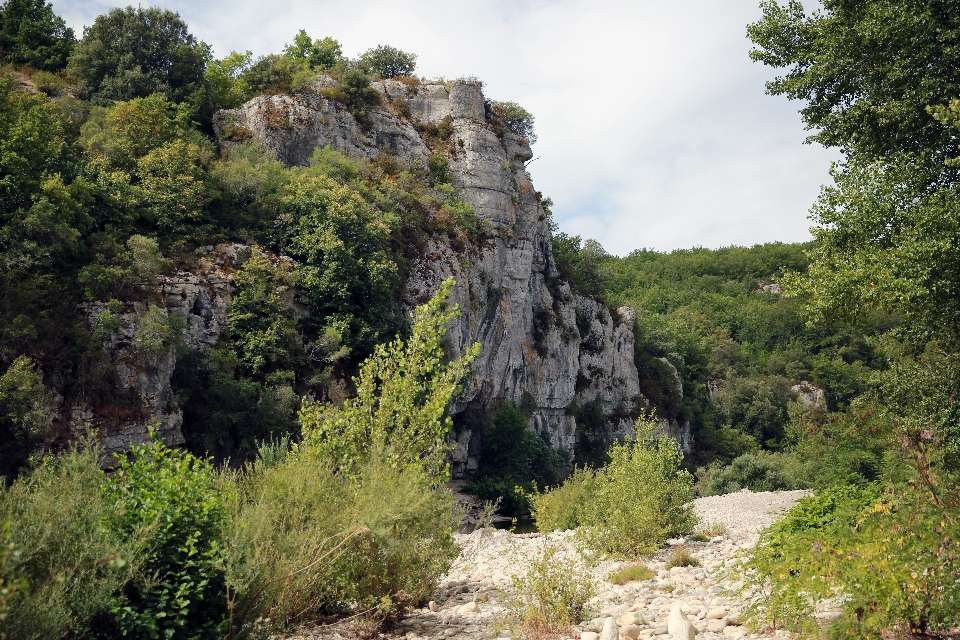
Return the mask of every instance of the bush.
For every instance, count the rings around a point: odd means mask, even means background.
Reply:
[[[545,486],[543,491],[530,497],[532,513],[536,518],[538,529],[542,531],[556,531],[571,530],[587,524],[589,520],[589,504],[592,500],[596,484],[595,472],[588,468],[579,468],[559,486],[555,488]]]
[[[27,461],[26,453],[40,434],[40,430],[52,400],[51,394],[42,383],[42,379],[33,360],[27,356],[21,355],[15,359],[0,377],[0,475],[10,480]]]
[[[613,573],[609,576],[608,581],[614,584],[621,585],[634,581],[644,581],[653,578],[655,574],[649,567],[641,564],[634,564],[619,570]]]
[[[674,567],[700,567],[700,561],[690,553],[688,549],[684,547],[677,547],[665,563],[665,569],[669,570]]]
[[[132,461],[123,460],[105,487],[105,499],[112,510],[111,525],[133,544],[139,545],[138,572],[134,580],[127,583],[112,608],[115,623],[123,635],[144,638],[219,638],[226,625],[226,585],[223,563],[226,504],[230,494],[229,485],[222,483],[209,462],[171,449],[159,442],[134,447],[131,452]]]
[[[295,36],[292,43],[287,45],[284,49],[284,55],[294,60],[305,60],[309,65],[311,69],[328,69],[333,67],[342,60],[342,50],[339,42],[332,38],[328,37],[314,41],[302,28]]]
[[[266,56],[262,56],[245,70],[241,76],[248,90],[248,96],[278,93],[290,93],[294,87],[294,77],[305,63],[286,56],[272,54]]]
[[[532,144],[538,140],[534,130],[534,116],[529,112],[518,104],[513,102],[506,102],[496,101],[492,104],[494,114],[501,120],[506,129],[518,136],[525,138]]]
[[[402,76],[411,76],[415,72],[417,55],[412,53],[407,53],[388,45],[381,45],[362,54],[358,64],[367,72],[381,78],[387,79]]]
[[[725,467],[717,461],[706,468],[698,468],[697,475],[699,492],[701,496],[721,495],[747,489],[754,491],[774,491],[809,488],[802,479],[803,475],[802,464],[793,453],[773,453],[759,451],[742,455],[734,459],[731,464]]]
[[[493,428],[485,438],[481,453],[482,465],[477,474],[474,482],[465,486],[463,490],[488,500],[501,500],[501,513],[518,516],[530,510],[527,495],[536,491],[536,487],[555,485],[559,480],[559,467],[567,461],[563,451],[555,449],[545,437],[530,429],[527,416],[511,403],[505,402],[493,418]]]
[[[336,474],[321,450],[303,444],[270,467],[266,455],[240,475],[241,494],[230,540],[228,570],[234,596],[230,603],[235,633],[247,634],[261,625],[276,631],[331,614],[362,614],[382,618],[399,613],[404,605],[418,605],[431,594],[458,551],[451,535],[460,521],[451,496],[446,490],[432,488],[431,481],[416,465],[398,470],[374,450],[351,480],[345,481]]]
[[[18,479],[8,488],[0,488],[0,523],[4,523],[0,561],[1,602],[5,610],[0,626],[5,638],[57,638],[82,636],[95,620],[107,614],[119,589],[129,581],[136,567],[136,540],[129,540],[107,525],[112,514],[112,505],[103,492],[103,474],[98,465],[99,452],[94,446],[83,450],[71,450],[58,457],[45,457],[32,472]]]
[[[472,344],[458,360],[445,364],[443,344],[446,324],[459,314],[459,308],[445,309],[446,301],[456,283],[451,277],[443,282],[440,289],[431,301],[416,308],[412,333],[406,344],[399,338],[378,348],[361,366],[360,376],[355,379],[357,398],[345,402],[343,408],[317,403],[305,403],[300,416],[306,439],[337,472],[347,476],[355,475],[373,450],[400,469],[415,466],[423,469],[437,486],[442,486],[449,478],[446,437],[452,423],[446,412],[449,404],[460,390],[459,383],[467,372],[469,364],[479,355],[480,343]]]
[[[381,103],[381,95],[370,86],[371,79],[361,68],[351,68],[341,75],[337,86],[322,89],[320,93],[323,97],[339,102],[347,107],[357,120],[364,125],[369,122],[369,112],[371,108]]]
[[[657,424],[640,418],[636,423],[637,438],[635,442],[616,445],[609,450],[610,463],[592,474],[586,470],[574,476],[572,489],[548,491],[534,499],[534,512],[541,530],[549,530],[560,524],[576,523],[585,542],[599,551],[618,556],[636,556],[656,549],[669,537],[691,532],[696,523],[696,517],[689,504],[693,498],[693,481],[689,473],[682,468],[682,455],[673,439],[663,436],[655,436]],[[557,504],[575,497],[579,504]]]
[[[877,638],[894,629],[904,635],[943,635],[960,624],[960,560],[956,542],[960,537],[960,519],[955,504],[937,504],[919,487],[886,488],[876,484],[863,487],[845,487],[823,490],[799,502],[783,519],[764,532],[742,575],[749,577],[743,591],[752,594],[750,617],[755,625],[770,622],[787,629],[812,633],[820,631],[815,615],[817,605],[826,598],[844,611],[828,629],[830,638]]]
[[[530,562],[526,575],[522,577],[513,576],[512,585],[516,594],[507,604],[513,623],[524,636],[535,636],[545,632],[553,634],[569,632],[571,626],[590,617],[589,602],[596,592],[596,586],[582,562],[564,555],[560,546],[544,538],[539,555]]]

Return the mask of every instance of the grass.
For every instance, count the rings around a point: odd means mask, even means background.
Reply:
[[[665,568],[670,569],[674,567],[700,567],[700,561],[690,553],[689,549],[683,546],[676,548],[672,555],[668,558],[665,564]]]
[[[697,532],[688,537],[688,542],[708,542],[710,538],[702,532]]]
[[[728,532],[728,528],[725,524],[717,522],[709,522],[703,524],[697,531],[695,535],[699,534],[704,536],[709,539],[709,538],[726,535]]]
[[[609,582],[619,585],[634,581],[641,581],[648,580],[654,577],[654,572],[646,566],[641,564],[634,564],[613,573],[608,578]]]

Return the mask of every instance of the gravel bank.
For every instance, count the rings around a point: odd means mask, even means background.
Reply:
[[[743,491],[732,494],[698,499],[693,504],[703,523],[725,524],[728,532],[705,542],[670,540],[668,546],[643,561],[655,574],[654,579],[614,586],[606,578],[625,564],[606,560],[587,570],[584,578],[596,581],[598,595],[590,602],[597,617],[576,627],[570,637],[597,640],[606,618],[615,618],[622,640],[667,637],[667,614],[678,601],[695,628],[699,640],[719,640],[770,637],[750,634],[740,625],[741,602],[725,593],[731,582],[722,580],[717,569],[756,543],[759,531],[770,524],[807,492],[801,491],[755,493]],[[479,530],[471,534],[456,534],[462,551],[438,589],[431,606],[412,611],[395,630],[379,635],[385,640],[477,640],[512,637],[503,624],[507,613],[504,601],[511,591],[511,576],[525,574],[529,561],[539,553],[545,541],[560,544],[566,557],[580,558],[572,532],[514,535],[506,531]],[[664,564],[675,546],[685,544],[702,566],[666,569]],[[339,625],[299,633],[294,638],[343,640],[354,635],[350,629]],[[775,636],[789,637],[785,631],[776,631]]]

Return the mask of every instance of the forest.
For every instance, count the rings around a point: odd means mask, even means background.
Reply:
[[[469,379],[479,343],[451,359],[445,335],[455,309],[450,279],[409,318],[402,304],[404,280],[433,237],[465,250],[483,246],[489,228],[451,183],[450,156],[457,153],[450,122],[418,126],[431,154],[421,163],[402,163],[387,154],[360,160],[325,147],[316,150],[307,166],[285,166],[241,129],[229,131],[229,146],[214,135],[215,114],[261,96],[312,91],[348,112],[362,128],[377,108],[408,118],[405,100],[386,101],[370,84],[389,78],[415,88],[417,55],[383,44],[349,58],[335,38],[296,33],[281,52],[258,57],[237,51],[218,59],[176,13],[157,7],[114,8],[76,35],[44,0],[7,0],[0,10],[0,469],[0,638],[186,638],[263,637],[323,619],[364,615],[385,627],[426,601],[457,552],[452,536],[462,517],[448,489],[452,404]],[[811,210],[812,242],[609,255],[598,242],[562,232],[540,193],[559,284],[614,311],[625,305],[635,311],[633,355],[645,404],[633,443],[595,441],[610,417],[601,401],[570,404],[578,426],[574,459],[529,429],[530,407],[507,402],[489,411],[483,460],[466,487],[510,515],[533,511],[543,530],[585,526],[598,550],[634,559],[695,526],[683,505],[697,495],[810,488],[814,493],[760,538],[748,579],[766,593],[753,615],[796,631],[838,637],[948,637],[960,624],[960,278],[960,4],[954,0],[827,0],[812,14],[797,0],[763,0],[761,19],[747,27],[752,59],[779,72],[765,90],[799,102],[810,142],[838,149],[843,156]],[[104,465],[96,434],[50,433],[50,406],[66,397],[101,398],[104,410],[134,416],[135,398],[107,397],[118,384],[106,348],[133,302],[150,310],[128,347],[148,359],[179,352],[173,382],[183,415],[184,447],[169,447],[157,438]],[[204,353],[185,349],[182,327],[150,285],[166,274],[203,269],[216,245],[233,242],[252,248],[233,278],[235,289],[222,340]],[[490,127],[534,143],[534,116],[512,101],[485,104]],[[635,500],[659,500],[639,532],[619,522],[633,477],[659,489]],[[657,420],[689,427],[695,446],[685,457],[656,430]],[[843,594],[844,615],[823,629],[813,614],[817,601]]]

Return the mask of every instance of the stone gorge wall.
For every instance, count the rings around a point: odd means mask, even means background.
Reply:
[[[414,87],[390,80],[373,84],[388,102],[403,97],[411,110],[409,121],[384,108],[372,110],[369,127],[360,127],[345,108],[314,93],[259,97],[239,109],[219,114],[215,124],[219,132],[246,131],[287,165],[306,164],[315,147],[327,145],[353,157],[373,157],[386,152],[405,162],[422,161],[431,153],[410,121],[439,123],[450,116],[457,151],[450,159],[452,181],[462,197],[490,227],[487,243],[463,256],[442,237],[431,240],[423,258],[413,265],[405,289],[409,306],[429,299],[442,280],[452,275],[458,282],[453,297],[463,313],[449,332],[458,351],[479,340],[484,347],[455,412],[472,407],[489,408],[506,399],[519,404],[528,393],[536,406],[531,425],[564,449],[573,450],[577,424],[565,409],[574,401],[603,400],[609,409],[617,408],[624,417],[640,403],[638,373],[633,361],[632,311],[625,308],[613,315],[597,301],[572,294],[568,285],[558,279],[553,261],[547,220],[524,164],[533,157],[527,142],[508,132],[499,134],[488,118],[480,83],[427,84]],[[455,473],[471,469],[478,463],[479,438],[469,430],[456,434]],[[627,416],[612,431],[628,432],[633,424]]]
[[[458,282],[452,297],[463,313],[450,329],[451,345],[460,352],[474,342],[482,342],[483,349],[454,412],[492,408],[505,400],[536,405],[530,425],[563,449],[574,450],[577,424],[566,410],[573,403],[601,399],[607,411],[614,413],[605,437],[632,432],[630,412],[644,406],[633,356],[633,311],[625,307],[613,313],[600,303],[572,293],[567,283],[557,278],[546,217],[524,165],[533,155],[525,140],[498,130],[489,119],[480,83],[425,84],[413,87],[393,80],[373,83],[388,101],[403,96],[412,114],[408,120],[385,108],[372,109],[368,126],[361,127],[346,108],[313,92],[257,97],[238,109],[219,113],[213,123],[224,147],[254,138],[286,165],[305,165],[316,148],[329,146],[353,157],[373,157],[386,152],[405,162],[424,162],[431,152],[411,121],[436,123],[451,116],[457,150],[449,160],[453,184],[491,228],[483,245],[457,252],[444,236],[431,239],[423,256],[412,265],[405,288],[405,304],[410,308],[430,298],[442,280],[452,275]],[[148,425],[160,422],[160,434],[170,443],[182,442],[182,416],[169,389],[177,351],[153,358],[137,356],[129,342],[147,316],[147,305],[139,303],[123,310],[121,328],[109,348],[122,389],[140,399],[143,411],[122,419],[105,417],[83,402],[61,409],[60,417],[76,433],[89,424],[102,430],[108,450],[122,450],[127,443],[145,439]],[[161,288],[166,313],[179,315],[187,322],[186,343],[190,349],[206,349],[216,343],[224,327],[232,290],[229,272],[237,247],[227,246],[214,250],[210,270],[202,274],[181,273],[162,279]],[[466,427],[455,434],[454,471],[458,475],[477,467],[481,435]],[[668,430],[690,449],[689,429],[674,425]],[[90,308],[91,322],[100,310]],[[325,77],[320,87],[335,82]]]

